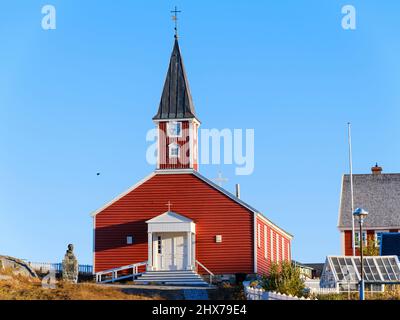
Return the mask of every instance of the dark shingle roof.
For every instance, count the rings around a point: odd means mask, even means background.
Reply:
[[[153,118],[153,120],[189,118],[196,118],[195,111],[184,66],[179,46],[177,38],[176,38],[171,56],[168,70],[163,90],[159,107],[157,114]]]
[[[400,228],[400,174],[353,174],[354,200],[354,208],[361,207],[368,211],[369,215],[364,222],[365,227],[374,228],[380,227],[391,228]],[[350,179],[350,175],[344,175],[342,181],[341,204],[340,202],[338,228],[350,228],[352,215],[351,210]]]

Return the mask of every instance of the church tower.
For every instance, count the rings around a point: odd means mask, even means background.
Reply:
[[[176,169],[193,169],[198,170],[198,130],[200,123],[196,116],[188,81],[181,54],[177,37],[175,37],[174,45],[164,86],[158,111],[153,119],[158,129],[158,137],[157,170]]]

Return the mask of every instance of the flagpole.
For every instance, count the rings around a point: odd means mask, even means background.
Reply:
[[[348,126],[348,133],[349,153],[349,158],[350,178],[350,182],[351,202],[351,207],[352,227],[352,251],[354,257],[355,255],[355,229],[353,211],[354,213],[354,199],[353,180],[353,176],[352,155],[352,151],[351,130],[351,124],[349,121]],[[362,238],[362,235],[359,236]]]

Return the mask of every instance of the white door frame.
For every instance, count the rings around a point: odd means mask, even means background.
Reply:
[[[184,252],[184,263],[183,270],[195,270],[195,223],[190,219],[176,213],[168,211],[147,221],[148,227],[148,257],[147,270],[159,270],[158,257],[158,235],[169,234],[173,233],[176,234],[184,235],[184,240],[186,244]]]

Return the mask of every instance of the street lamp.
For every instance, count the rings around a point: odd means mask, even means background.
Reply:
[[[365,300],[364,293],[365,287],[364,282],[364,278],[363,257],[363,232],[362,228],[364,219],[365,219],[368,214],[369,213],[365,210],[361,208],[357,208],[353,213],[353,217],[358,217],[359,221],[360,231],[359,239],[360,243],[360,249],[361,269],[361,279],[359,285],[359,292],[360,300]]]

